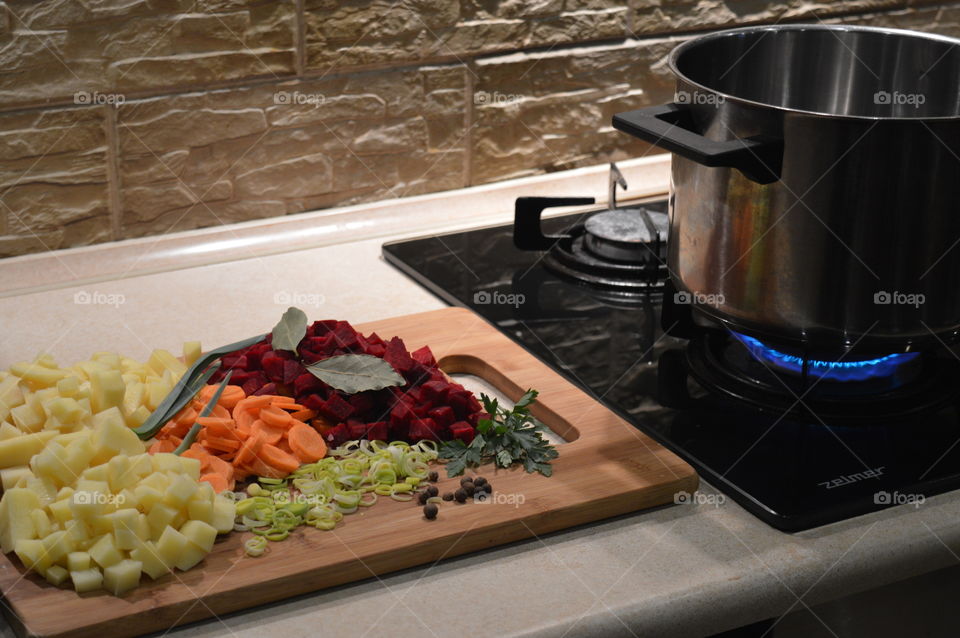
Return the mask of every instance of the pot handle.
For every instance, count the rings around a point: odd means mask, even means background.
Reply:
[[[738,170],[750,179],[761,184],[767,184],[780,180],[783,155],[783,140],[760,136],[726,141],[711,140],[692,130],[692,121],[688,106],[675,103],[664,104],[613,115],[613,124],[615,128],[702,165],[713,167],[730,167]]]

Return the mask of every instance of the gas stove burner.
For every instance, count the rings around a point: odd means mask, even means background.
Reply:
[[[661,291],[668,274],[665,262],[667,217],[665,203],[661,202],[641,208],[620,209],[592,214],[586,221],[573,224],[559,235],[546,235],[541,228],[541,213],[549,207],[593,204],[593,198],[560,198],[520,197],[516,202],[514,230],[514,245],[521,250],[544,251],[543,262],[546,268],[563,278],[619,298],[634,297]],[[640,240],[653,237],[650,242]]]
[[[881,356],[845,356],[836,360],[825,360],[805,358],[801,355],[785,352],[774,348],[753,337],[734,332],[734,336],[741,341],[754,358],[776,370],[796,375],[805,375],[818,379],[835,382],[854,382],[899,377],[909,364],[918,360],[920,352],[898,353]]]
[[[646,263],[652,260],[663,262],[666,257],[666,242],[668,234],[669,222],[666,214],[650,211],[642,207],[611,210],[593,215],[585,223],[585,248],[600,258],[629,263]]]
[[[816,419],[835,424],[847,424],[887,422],[934,411],[956,400],[960,391],[960,363],[949,357],[941,357],[931,352],[862,357],[853,356],[837,361],[806,361],[806,376],[802,358],[771,348],[751,337],[714,330],[706,330],[688,343],[686,357],[690,373],[705,389],[767,411],[809,419],[812,414]]]

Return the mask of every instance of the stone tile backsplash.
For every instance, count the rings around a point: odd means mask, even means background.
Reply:
[[[663,59],[676,44],[702,30],[781,21],[825,21],[883,25],[960,35],[960,4],[914,0],[782,1],[679,0],[153,0],[0,0],[0,257],[295,213],[307,210],[448,189],[643,155],[652,149],[611,129],[613,113],[671,99],[674,81]]]

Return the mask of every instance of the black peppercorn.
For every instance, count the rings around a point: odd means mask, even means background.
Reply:
[[[423,509],[424,515],[428,520],[432,520],[436,518],[438,513],[439,509],[437,505],[433,503],[427,503]]]
[[[428,475],[428,480],[431,482],[436,482],[439,478],[439,473],[435,471],[431,471]]]
[[[418,495],[417,499],[419,504],[424,506],[427,502],[428,496],[426,492],[420,492]]]
[[[430,497],[434,497],[438,495],[439,491],[438,487],[434,485],[431,485],[426,487],[425,493]]]
[[[447,492],[443,494],[442,499],[445,501],[450,501],[454,500],[454,494],[451,492]]]
[[[465,503],[468,497],[467,492],[462,488],[456,491],[454,495],[455,500],[459,503]]]
[[[487,493],[487,494],[491,494],[492,492],[492,485],[488,482],[487,482],[479,489],[481,489]]]
[[[470,477],[462,477],[460,481],[460,483],[461,487],[464,483],[468,482],[472,482],[472,478]]]
[[[482,487],[483,485],[487,483],[487,479],[481,476],[477,476],[473,481],[474,485],[478,488]]]
[[[473,496],[477,489],[473,483],[467,482],[462,485],[461,489],[465,491],[468,496]]]

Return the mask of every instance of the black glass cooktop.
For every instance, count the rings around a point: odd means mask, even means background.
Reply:
[[[515,249],[511,224],[385,244],[384,258],[449,304],[471,308],[497,328],[647,434],[690,462],[704,479],[773,527],[787,531],[803,530],[891,506],[920,507],[927,496],[960,487],[960,414],[954,402],[922,416],[899,417],[891,423],[868,418],[852,424],[830,422],[820,418],[803,418],[774,409],[761,410],[704,390],[684,373],[686,341],[664,334],[661,325],[662,291],[618,297],[560,277],[544,265],[544,253]],[[542,227],[548,235],[581,225],[590,213],[547,218]],[[662,358],[664,372],[657,373]]]

